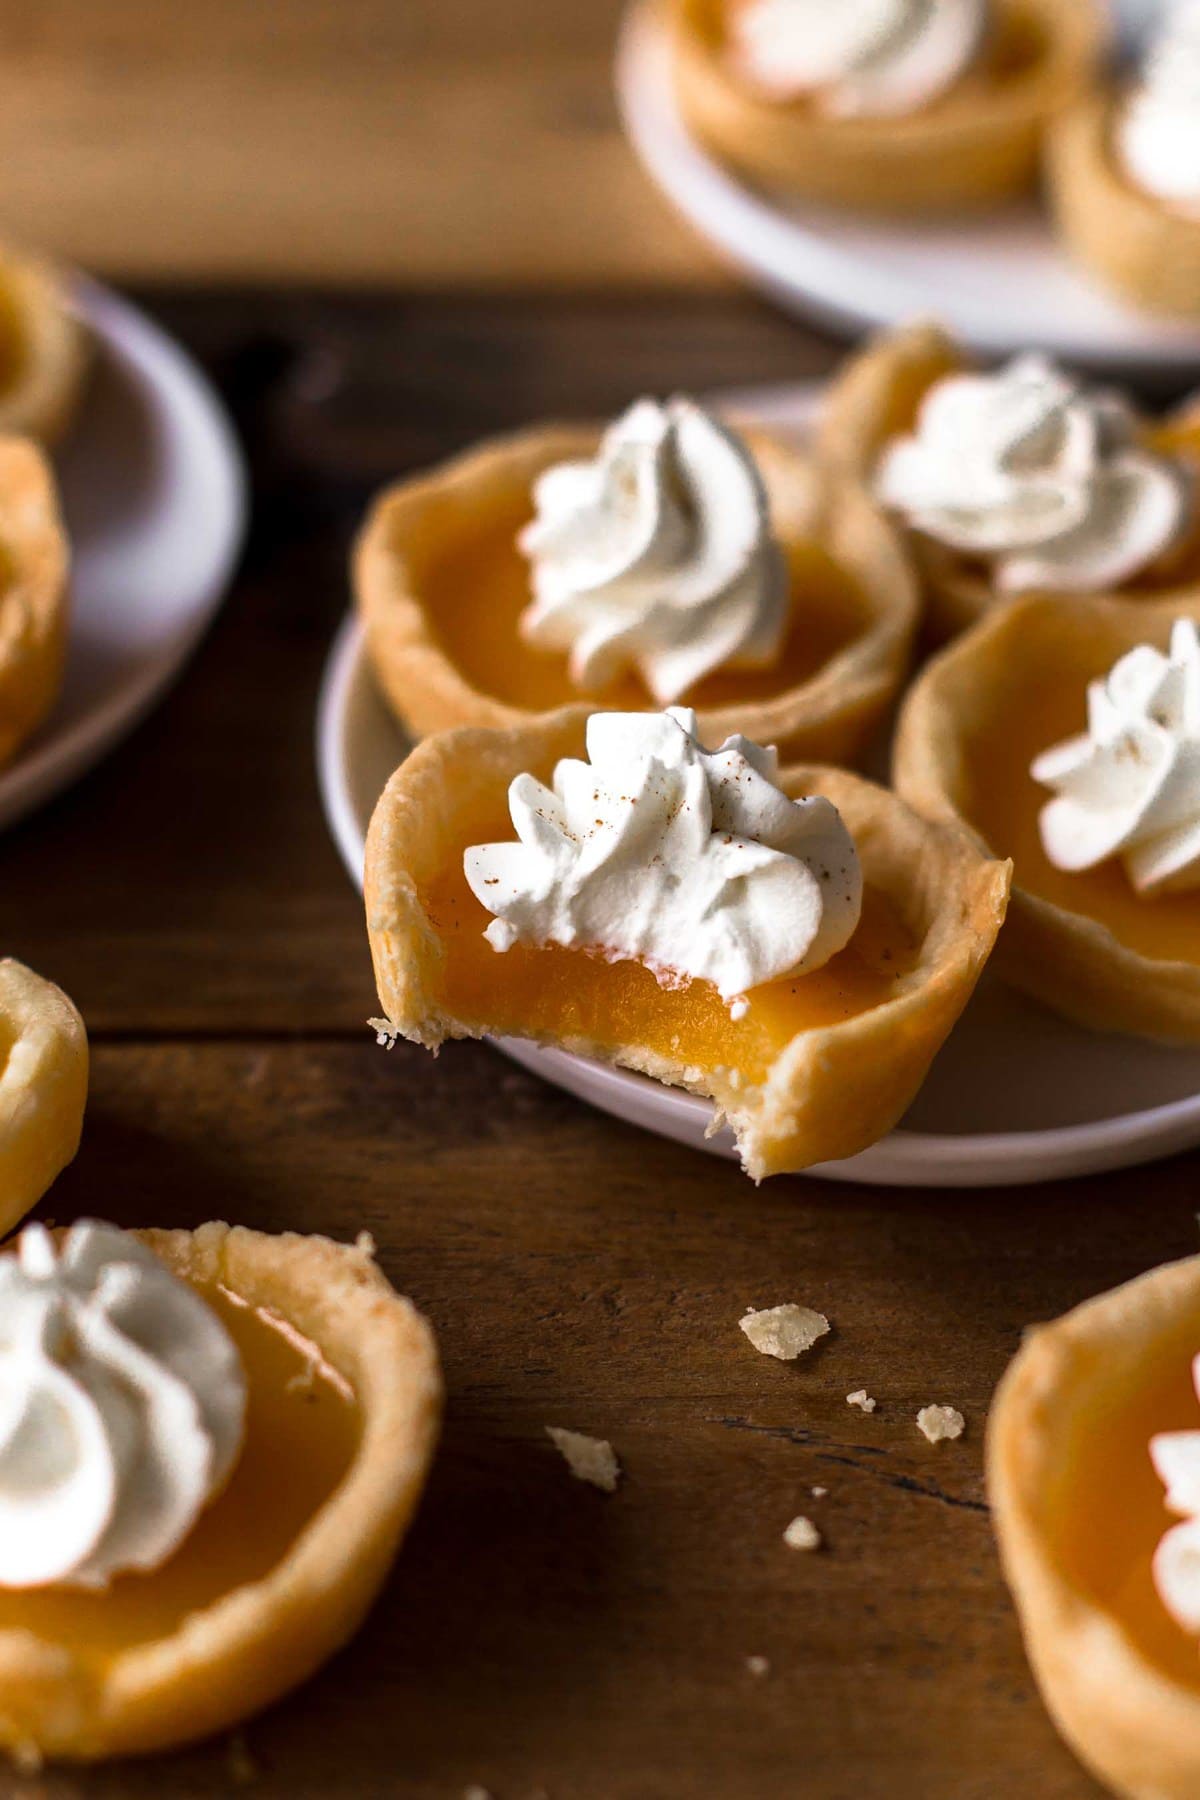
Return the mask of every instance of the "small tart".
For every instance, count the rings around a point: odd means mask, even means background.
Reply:
[[[584,722],[571,710],[537,723],[503,731],[459,730],[426,740],[394,774],[377,805],[368,834],[365,885],[368,929],[386,1029],[434,1050],[447,1038],[517,1035],[597,1057],[711,1098],[735,1132],[744,1167],[756,1179],[855,1154],[891,1129],[913,1099],[937,1050],[969,997],[1003,920],[1009,867],[981,856],[961,831],[927,825],[891,794],[857,776],[827,768],[795,767],[782,771],[778,784],[791,795],[823,794],[838,807],[857,845],[866,885],[861,921],[850,943],[820,970],[750,989],[746,1014],[735,1020],[710,983],[698,979],[666,989],[645,965],[550,945],[495,952],[482,935],[490,917],[471,893],[462,871],[463,851],[473,844],[510,837],[508,784],[521,771],[548,781],[559,758],[583,754]]]
[[[877,335],[864,350],[849,358],[827,390],[816,440],[817,455],[870,488],[879,457],[890,440],[912,432],[925,394],[940,380],[969,371],[975,365],[939,326],[927,320]],[[925,592],[925,631],[934,642],[942,642],[983,618],[999,602],[1007,604],[1011,596],[999,594],[985,566],[915,530],[905,532]],[[1120,590],[1121,596],[1159,600],[1183,607],[1200,593],[1200,401],[1192,400],[1179,410],[1143,427],[1146,446],[1161,453],[1187,458],[1197,464],[1198,525],[1179,546]]]
[[[78,1150],[87,1095],[89,1058],[86,1031],[78,1011],[63,991],[12,958],[0,960],[0,1233],[9,1231],[37,1202]]]
[[[229,1727],[302,1681],[353,1634],[385,1576],[421,1492],[436,1436],[441,1390],[433,1334],[408,1301],[397,1296],[366,1250],[289,1233],[277,1236],[212,1222],[193,1232],[150,1230],[133,1233],[215,1307],[237,1342],[248,1377],[246,1442],[227,1486],[173,1557],[155,1572],[119,1577],[102,1593],[55,1589],[0,1591],[0,1744],[18,1756],[93,1760],[163,1749]]]
[[[532,484],[552,464],[596,454],[598,431],[544,426],[486,444],[418,478],[398,483],[377,498],[356,548],[353,578],[373,665],[389,701],[415,736],[463,725],[512,728],[574,703],[578,711],[658,709],[645,688],[632,676],[586,695],[571,682],[565,656],[526,645],[518,621],[532,597],[528,564],[515,545],[518,532],[532,516]],[[794,614],[778,663],[765,669],[721,669],[694,685],[684,699],[698,710],[701,735],[714,742],[736,731],[795,755],[847,761],[862,751],[905,679],[918,612],[916,585],[899,535],[855,483],[825,472],[769,435],[743,432],[766,485],[774,531],[789,564]]]
[[[1200,618],[1200,597],[1187,608],[1103,598],[1028,598],[1002,607],[932,660],[909,694],[900,717],[893,760],[896,790],[926,818],[964,825],[987,853],[1013,858],[1014,882],[1007,924],[997,949],[996,966],[1004,978],[1080,1024],[1178,1042],[1200,1042],[1200,900],[1195,893],[1139,897],[1115,859],[1090,870],[1066,873],[1050,864],[1041,845],[1037,814],[1051,795],[1028,772],[1034,756],[1084,729],[1087,682],[1105,676],[1119,657],[1145,642],[1165,649],[1176,617]]]
[[[1047,163],[1049,195],[1057,224],[1070,251],[1083,265],[1123,297],[1152,312],[1190,318],[1200,317],[1200,218],[1189,217],[1143,190],[1121,170],[1113,146],[1115,121],[1124,93],[1092,95],[1062,116],[1048,142]]]
[[[1034,183],[1042,137],[1051,120],[1089,87],[1107,36],[1094,0],[996,0],[994,38],[978,64],[936,101],[906,116],[830,118],[804,99],[779,101],[755,92],[739,75],[728,52],[729,0],[667,0],[677,95],[688,127],[724,159],[756,180],[778,184],[813,200],[886,214],[909,215],[990,206],[1030,187]]]
[[[0,244],[0,433],[26,435],[51,445],[61,437],[74,416],[89,358],[88,338],[67,294],[62,276],[48,263]]]
[[[1161,1267],[1030,1332],[999,1386],[988,1420],[987,1484],[1004,1567],[1019,1612],[1025,1644],[1043,1698],[1062,1735],[1089,1769],[1115,1792],[1135,1800],[1192,1800],[1200,1790],[1200,1646],[1171,1620],[1153,1586],[1150,1563],[1159,1538],[1172,1522],[1149,1453],[1149,1437],[1160,1430],[1196,1429],[1196,1397],[1190,1378],[1200,1316],[1200,1257]]]
[[[58,696],[62,676],[68,617],[68,546],[59,513],[57,489],[49,463],[34,443],[22,438],[0,437],[0,765],[10,760],[17,748],[46,717]]]

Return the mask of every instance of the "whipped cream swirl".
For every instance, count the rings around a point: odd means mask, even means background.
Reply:
[[[464,868],[471,890],[494,918],[485,935],[499,952],[519,943],[595,949],[613,960],[640,960],[668,986],[692,978],[710,981],[739,1016],[745,990],[786,975],[803,975],[821,966],[848,942],[861,915],[862,873],[855,845],[837,809],[823,796],[792,800],[777,787],[777,754],[736,735],[711,754],[697,741],[695,713],[675,707],[662,714],[596,714],[587,722],[587,762],[566,758],[556,765],[552,789],[522,773],[508,790],[511,816],[520,841],[472,847],[465,852]]]
[[[1200,886],[1200,638],[1192,621],[1180,620],[1173,625],[1168,656],[1147,645],[1123,655],[1104,680],[1088,685],[1088,732],[1042,753],[1031,766],[1033,779],[1053,789],[1056,796],[1043,807],[1038,821],[1046,856],[1056,867],[1074,873],[1119,855],[1135,889],[1146,897]]]
[[[877,496],[916,529],[958,552],[991,562],[996,586],[1005,593],[1036,589],[1084,592],[1119,586],[1169,550],[1188,529],[1194,478],[1183,463],[1153,453],[1140,444],[1137,415],[1120,394],[1079,384],[1042,356],[1028,354],[993,373],[956,375],[935,383],[922,402],[914,435],[894,440],[884,451],[875,476]]]
[[[156,1568],[172,1554],[230,1473],[242,1441],[246,1394],[239,1353],[212,1309],[133,1237],[111,1226],[85,1220],[73,1226],[59,1248],[41,1225],[28,1226],[15,1253],[0,1258],[0,1586],[18,1589],[61,1583],[99,1589],[121,1572]]]
[[[771,98],[785,100],[810,95],[820,110],[833,117],[903,115],[917,111],[948,89],[976,59],[988,24],[989,0],[745,0],[732,17],[733,54],[743,77]]]
[[[778,657],[788,618],[788,581],[783,556],[771,533],[766,491],[753,458],[739,438],[690,400],[677,398],[664,403],[640,400],[606,432],[594,461],[564,463],[547,469],[534,484],[535,518],[520,535],[519,546],[531,561],[534,602],[521,617],[522,634],[533,646],[568,652],[571,678],[582,690],[600,690],[629,668],[635,670],[660,706],[669,703],[719,666],[767,666]]]
[[[1161,1601],[1183,1630],[1200,1635],[1200,1429],[1156,1434],[1150,1441],[1150,1455],[1155,1469],[1166,1490],[1163,1502],[1170,1511],[1182,1517],[1183,1522],[1170,1528],[1160,1540],[1153,1559],[1152,1576]],[[1200,1356],[1192,1361],[1193,1386],[1200,1397]]]
[[[1142,75],[1118,118],[1115,134],[1117,152],[1126,174],[1145,192],[1186,215],[1200,217],[1200,0],[1186,0],[1169,11],[1146,61]]]

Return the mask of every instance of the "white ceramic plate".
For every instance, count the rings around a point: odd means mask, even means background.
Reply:
[[[96,355],[79,418],[55,459],[73,557],[72,612],[64,687],[53,714],[12,763],[0,771],[0,826],[9,825],[80,776],[128,733],[166,688],[198,642],[222,599],[241,546],[247,515],[247,489],[240,451],[220,401],[192,360],[151,319],[110,291],[80,276],[74,288],[74,300],[96,339]]]
[[[639,3],[628,16],[620,39],[616,70],[618,97],[626,132],[647,171],[678,210],[727,262],[788,309],[855,331],[903,323],[917,316],[937,316],[962,342],[983,354],[1003,355],[1031,347],[1096,368],[1183,385],[1200,370],[1200,329],[1193,325],[1157,320],[1119,304],[1083,275],[1059,249],[1044,214],[1032,203],[980,219],[892,224],[803,206],[758,190],[707,153],[686,131],[675,103],[666,35],[648,7]]]

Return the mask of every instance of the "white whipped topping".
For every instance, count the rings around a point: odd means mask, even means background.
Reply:
[[[885,450],[876,473],[876,492],[885,505],[903,514],[911,526],[955,550],[990,561],[997,587],[1006,592],[1034,589],[1083,592],[1118,586],[1166,552],[1188,529],[1193,479],[1184,465],[1139,445],[1137,415],[1113,390],[1083,387],[1042,356],[1027,353],[993,373],[953,375],[934,384],[922,402],[914,435],[894,440]]]
[[[1148,896],[1200,886],[1200,638],[1193,622],[1181,619],[1173,625],[1168,655],[1143,645],[1121,657],[1105,679],[1088,684],[1088,731],[1044,752],[1031,764],[1033,778],[1056,792],[1040,813],[1040,833],[1047,857],[1058,869],[1073,872],[1096,866],[1112,856],[1119,856],[1136,891]]]
[[[1150,1441],[1150,1457],[1166,1491],[1163,1501],[1169,1510],[1183,1517],[1184,1522],[1170,1528],[1159,1541],[1153,1560],[1151,1573],[1161,1601],[1179,1625],[1187,1632],[1200,1635],[1200,1430],[1158,1433]],[[1200,1356],[1192,1361],[1193,1384],[1200,1397]]]
[[[810,95],[820,110],[834,117],[902,115],[917,111],[948,89],[976,59],[988,24],[989,0],[747,0],[733,13],[733,52],[743,77],[772,98],[784,100]]]
[[[786,975],[801,975],[820,967],[849,941],[861,914],[862,876],[855,845],[837,809],[823,796],[793,801],[777,787],[777,754],[736,735],[711,754],[697,741],[695,713],[676,707],[663,714],[596,714],[587,722],[587,762],[564,758],[554,770],[552,790],[524,773],[509,786],[510,811],[519,840],[468,848],[463,862],[470,889],[494,918],[485,935],[498,951],[517,943],[592,948],[615,960],[640,959],[664,980],[707,979],[735,1006],[745,990]]]
[[[15,1255],[0,1257],[0,1587],[31,1588],[55,1583],[102,1588],[119,1572],[154,1569],[171,1556],[228,1475],[240,1450],[245,1412],[245,1382],[236,1346],[212,1309],[132,1236],[108,1225],[84,1220],[72,1227],[59,1248],[40,1224],[25,1228]]]
[[[636,671],[660,706],[676,700],[705,675],[724,665],[765,667],[777,659],[788,620],[788,582],[783,556],[772,535],[766,491],[753,457],[738,437],[689,399],[640,400],[606,431],[595,460],[552,465],[534,483],[536,516],[520,535],[519,546],[531,560],[534,600],[522,616],[521,632],[532,645],[569,653],[570,678],[583,690],[601,689],[628,668]]]
[[[1117,150],[1126,173],[1142,190],[1182,212],[1200,217],[1200,0],[1185,0],[1168,12],[1144,66],[1140,80],[1118,118],[1115,135]]]

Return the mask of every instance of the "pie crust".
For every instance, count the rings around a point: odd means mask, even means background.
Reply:
[[[997,40],[989,63],[966,73],[950,91],[918,112],[906,116],[828,118],[804,102],[766,99],[740,79],[726,52],[727,0],[666,0],[679,104],[690,129],[720,156],[755,180],[777,184],[815,201],[888,214],[905,215],[988,207],[1033,186],[1045,127],[1090,85],[1106,42],[1106,30],[1094,0],[996,0]]]
[[[897,791],[926,818],[965,827],[988,855],[1011,851],[1016,866],[1007,922],[996,952],[996,966],[1005,979],[1081,1025],[1183,1043],[1200,1042],[1200,936],[1194,961],[1173,950],[1153,955],[1149,946],[1169,931],[1177,935],[1195,909],[1195,895],[1139,901],[1117,864],[1075,875],[1047,874],[1034,849],[1007,842],[979,816],[1013,796],[1010,833],[1031,829],[1038,808],[1050,796],[1027,775],[1030,757],[1084,728],[1086,682],[1106,674],[1119,657],[1143,642],[1166,648],[1172,622],[1182,614],[1200,618],[1200,596],[1188,607],[1104,598],[1032,597],[1000,608],[932,660],[911,690],[900,714],[892,770]],[[1126,942],[1109,924],[1083,910],[1098,874],[1103,882],[1105,912],[1117,908]],[[997,746],[1004,742],[1013,767],[997,760]],[[1036,725],[1043,704],[1054,711],[1048,723]],[[1128,940],[1144,935],[1141,947]]]
[[[213,1222],[195,1230],[147,1230],[134,1233],[179,1276],[226,1287],[252,1306],[272,1310],[312,1341],[355,1390],[362,1418],[362,1437],[345,1477],[264,1579],[243,1585],[190,1615],[172,1635],[140,1642],[97,1664],[78,1657],[70,1644],[15,1630],[0,1631],[0,1743],[21,1759],[57,1758],[91,1760],[164,1749],[234,1725],[305,1679],[353,1634],[382,1583],[418,1500],[432,1454],[440,1411],[441,1387],[433,1333],[407,1300],[397,1296],[366,1250],[290,1233],[273,1235]]]
[[[1078,1307],[1053,1323],[1031,1330],[1000,1384],[990,1412],[987,1439],[987,1483],[1004,1569],[1017,1606],[1027,1652],[1047,1708],[1063,1736],[1090,1770],[1116,1793],[1134,1800],[1193,1800],[1200,1788],[1200,1649],[1183,1643],[1198,1667],[1191,1682],[1154,1655],[1071,1554],[1070,1508],[1080,1446],[1113,1429],[1113,1408],[1144,1389],[1156,1367],[1175,1355],[1186,1372],[1196,1350],[1200,1300],[1200,1257],[1161,1267]],[[1173,1522],[1164,1508],[1161,1529]]]
[[[538,427],[476,448],[425,475],[396,484],[377,499],[355,549],[354,584],[372,661],[383,689],[405,726],[417,736],[462,725],[513,728],[573,703],[581,718],[599,707],[652,708],[646,691],[628,680],[618,692],[587,695],[566,685],[553,704],[533,710],[499,699],[457,665],[439,633],[431,571],[464,540],[495,544],[495,556],[512,556],[516,528],[530,516],[532,482],[551,463],[595,454],[599,433],[577,427]],[[743,433],[767,485],[774,531],[794,562],[809,547],[853,580],[859,612],[825,662],[799,682],[772,694],[763,671],[747,672],[745,700],[736,699],[737,671],[718,672],[717,678],[735,695],[706,707],[704,681],[686,702],[697,706],[701,736],[716,742],[737,731],[794,755],[843,762],[860,753],[898,694],[907,673],[919,606],[916,584],[900,535],[855,483],[826,471],[766,434],[751,430]],[[547,663],[546,654],[514,642],[513,654]]]
[[[61,438],[75,413],[89,359],[89,340],[68,296],[62,275],[49,263],[0,244],[0,434],[29,435],[49,445]]]
[[[975,366],[945,332],[933,322],[921,321],[875,337],[863,351],[848,359],[826,393],[816,440],[817,456],[870,488],[874,469],[887,442],[911,429],[923,396],[935,382]],[[925,631],[933,642],[942,642],[979,621],[999,603],[1006,605],[1012,596],[998,594],[984,568],[918,531],[904,533],[925,590]],[[1121,596],[1186,606],[1200,591],[1200,544],[1194,531],[1153,569],[1120,590]],[[1200,461],[1200,405],[1193,399],[1160,421],[1146,422],[1145,437],[1148,447]]]
[[[1121,94],[1093,95],[1064,114],[1047,143],[1047,169],[1050,200],[1061,233],[1073,256],[1124,298],[1151,312],[1193,318],[1200,316],[1200,218],[1190,218],[1149,195],[1123,174],[1112,151],[1113,122]]]
[[[56,700],[61,682],[67,632],[69,551],[58,507],[57,489],[49,463],[34,443],[18,437],[0,437],[0,765],[9,761],[18,747],[43,720]]]
[[[711,1098],[735,1133],[744,1168],[754,1179],[856,1154],[890,1130],[916,1095],[932,1059],[969,997],[1003,920],[1010,874],[1009,865],[986,859],[958,829],[928,825],[888,791],[842,770],[795,766],[783,772],[780,784],[792,795],[824,793],[840,808],[859,849],[867,887],[881,893],[896,911],[912,948],[908,966],[885,980],[884,999],[851,1016],[784,1034],[761,1078],[746,1078],[738,1068],[689,1062],[687,1041],[673,1043],[670,1054],[643,1041],[601,1042],[583,1032],[520,1029],[517,1033],[617,1064]],[[456,1016],[440,998],[449,949],[425,901],[440,873],[460,864],[480,819],[507,820],[507,785],[522,770],[548,781],[559,758],[584,754],[584,722],[570,709],[546,720],[503,731],[460,730],[427,739],[394,774],[375,809],[368,836],[365,881],[368,930],[386,1030],[435,1050],[448,1038],[485,1036],[494,1028],[486,999],[477,1016]]]
[[[59,988],[11,958],[0,960],[0,1234],[9,1231],[39,1200],[79,1148],[88,1085],[88,1043],[83,1021],[69,998]]]

